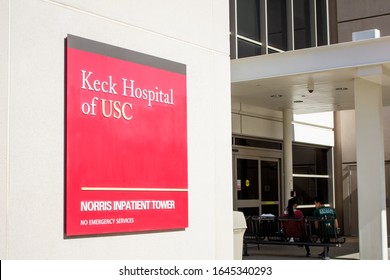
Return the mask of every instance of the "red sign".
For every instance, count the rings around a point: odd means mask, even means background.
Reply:
[[[188,226],[188,190],[186,92],[186,69],[185,65],[140,53],[77,37],[68,34],[66,53],[66,221],[65,235],[72,236],[174,229],[180,229]]]

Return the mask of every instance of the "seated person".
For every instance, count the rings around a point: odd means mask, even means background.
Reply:
[[[295,196],[288,201],[288,205],[286,209],[282,215],[282,219],[283,218],[302,219],[298,222],[294,221],[295,222],[283,221],[282,223],[283,229],[285,232],[287,236],[293,237],[297,237],[301,239],[301,241],[305,241],[302,236],[305,236],[305,223],[304,216],[301,210],[297,209],[298,204],[298,200]],[[305,245],[306,252],[306,256],[309,257],[310,255],[310,249],[308,245]]]
[[[328,236],[322,240],[324,241],[322,242],[329,242],[331,237],[338,231],[338,222],[335,209],[330,207],[325,206],[324,199],[320,196],[316,197],[314,201],[316,209],[315,208],[314,214],[313,212],[314,217],[318,218],[329,219],[334,221],[333,224],[329,224],[329,222],[324,222],[326,223],[321,226],[323,226],[322,231]],[[329,247],[326,247],[327,252],[323,251],[319,256],[328,259]],[[319,224],[316,224],[316,227],[319,228]],[[324,230],[327,229],[329,230]]]

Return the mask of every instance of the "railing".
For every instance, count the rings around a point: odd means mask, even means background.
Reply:
[[[328,247],[339,247],[346,241],[345,237],[339,235],[339,230],[335,226],[334,218],[326,216],[321,218],[311,217],[302,218],[276,217],[246,216],[247,228],[244,234],[244,255],[248,255],[247,248],[248,243],[249,244],[282,245],[294,245],[321,246],[325,248]],[[325,253],[327,258],[327,250],[324,250]]]

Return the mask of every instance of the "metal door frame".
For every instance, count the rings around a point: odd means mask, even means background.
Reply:
[[[270,150],[266,149],[254,148],[233,147],[233,186],[232,190],[233,196],[233,209],[236,210],[239,208],[252,207],[259,207],[259,213],[262,214],[262,205],[270,205],[270,202],[262,202],[261,191],[261,186],[259,186],[259,200],[251,200],[239,201],[237,197],[237,159],[243,159],[258,160],[259,164],[258,163],[259,184],[261,184],[261,161],[272,161],[277,162],[278,166],[278,200],[276,203],[272,201],[272,205],[278,204],[279,215],[281,212],[281,206],[282,202],[281,197],[283,182],[282,174],[283,162],[282,163],[283,157],[282,151],[276,150]]]

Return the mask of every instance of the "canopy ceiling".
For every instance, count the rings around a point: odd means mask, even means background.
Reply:
[[[231,61],[231,94],[234,101],[280,111],[291,108],[294,114],[301,114],[354,109],[354,78],[363,78],[382,85],[383,91],[383,106],[390,106],[390,37],[381,38],[358,41],[268,55],[244,58]],[[312,83],[314,92],[309,92],[308,87]]]

